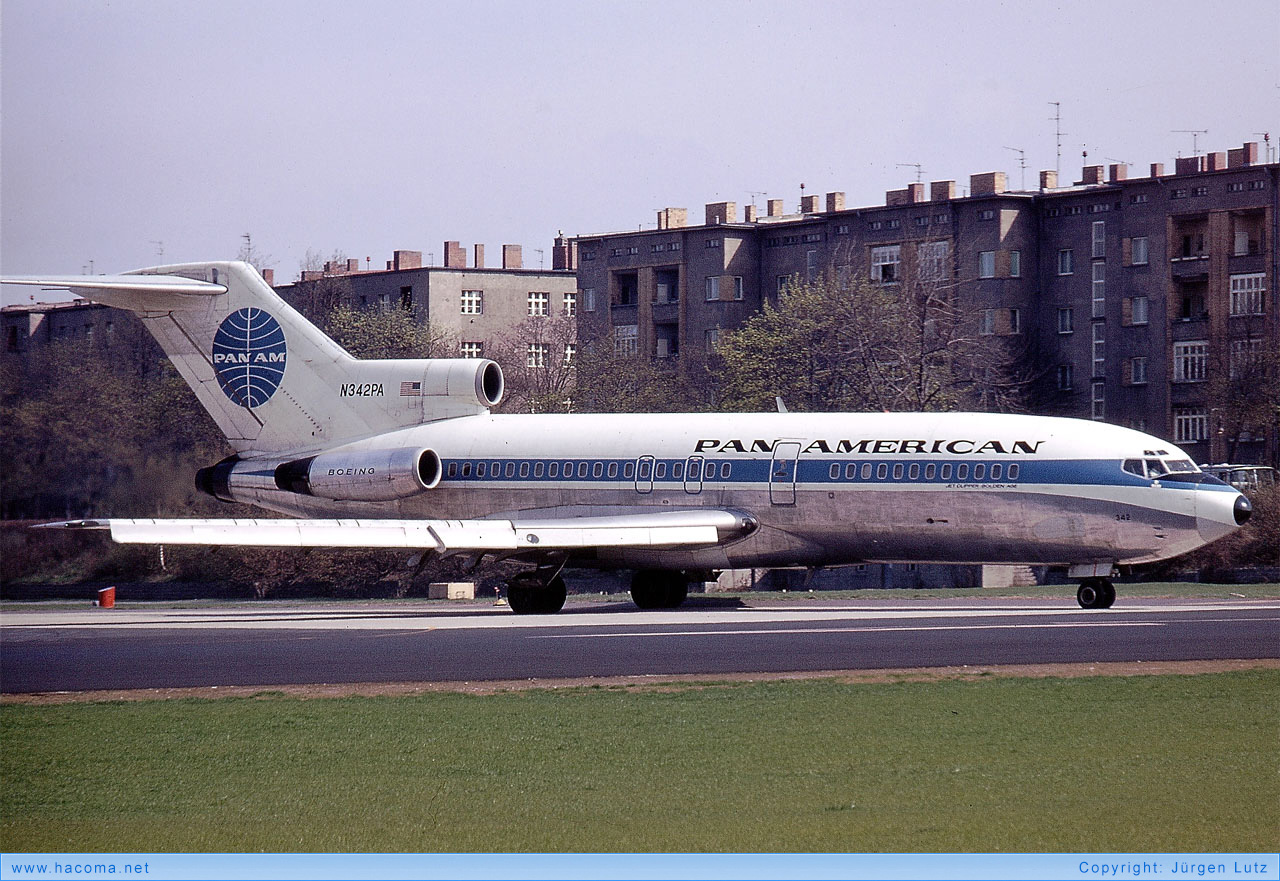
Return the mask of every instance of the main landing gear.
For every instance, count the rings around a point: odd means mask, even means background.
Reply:
[[[553,614],[560,611],[565,602],[567,593],[566,585],[560,573],[559,567],[554,569],[541,569],[517,574],[507,582],[507,599],[512,611],[517,614]]]
[[[681,605],[687,597],[689,579],[686,573],[677,571],[651,570],[640,570],[635,573],[632,579],[630,592],[633,600],[639,608],[648,610],[657,609],[674,609]]]
[[[1077,599],[1080,606],[1085,609],[1104,609],[1112,606],[1116,598],[1116,590],[1110,579],[1095,577],[1084,579],[1077,590]]]

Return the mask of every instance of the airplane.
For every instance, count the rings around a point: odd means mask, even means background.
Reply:
[[[514,560],[532,566],[507,582],[508,605],[517,614],[557,613],[566,601],[565,566],[632,569],[631,597],[641,609],[674,609],[686,599],[689,583],[732,568],[828,568],[849,564],[913,562],[1066,566],[1083,609],[1106,609],[1115,602],[1115,567],[1171,558],[1221,538],[1247,523],[1252,509],[1244,494],[1200,470],[1182,449],[1151,435],[1106,423],[1054,417],[982,413],[494,414],[505,390],[501,366],[489,359],[355,359],[280,298],[253,267],[241,261],[151,267],[113,276],[25,277],[5,281],[57,289],[137,313],[224,434],[234,454],[196,473],[197,488],[218,499],[255,506],[293,519],[112,519],[66,522],[50,526],[105,529],[120,543],[410,549],[416,552]]]

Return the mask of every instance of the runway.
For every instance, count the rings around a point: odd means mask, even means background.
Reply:
[[[570,602],[558,616],[516,616],[504,607],[412,603],[287,605],[259,604],[186,609],[139,605],[108,608],[7,610],[0,621],[0,690],[8,694],[92,690],[383,682],[439,682],[693,674],[708,675],[991,665],[1280,658],[1280,600],[1121,600],[1109,611],[1083,611],[1071,599],[967,598],[887,602],[805,599],[779,604],[744,604],[733,598],[696,597],[677,611],[641,612],[628,602]]]

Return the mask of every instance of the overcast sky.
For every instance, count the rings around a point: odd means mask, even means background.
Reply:
[[[652,227],[662,206],[687,207],[696,223],[708,201],[782,198],[793,212],[801,192],[845,191],[850,207],[883,203],[884,192],[915,180],[918,162],[925,182],[1003,169],[1014,188],[1022,181],[1017,149],[1025,151],[1027,186],[1056,164],[1054,101],[1061,104],[1063,178],[1078,180],[1083,148],[1091,163],[1133,162],[1132,175],[1192,151],[1192,135],[1174,130],[1200,130],[1199,151],[1231,149],[1267,130],[1280,139],[1280,3],[1274,0],[1127,2],[777,2],[368,2],[227,2],[3,0],[0,9],[0,270],[12,274],[111,272],[160,263],[233,258],[247,232],[283,281],[295,278],[307,250],[385,263],[394,248],[419,250],[440,260],[445,239],[487,244],[489,266],[500,264],[500,244],[523,244],[525,266],[550,265],[553,236]],[[7,288],[4,302],[23,302],[31,291]]]

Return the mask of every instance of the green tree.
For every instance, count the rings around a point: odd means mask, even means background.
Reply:
[[[438,329],[429,322],[424,320],[416,309],[392,309],[386,310],[358,309],[345,305],[338,305],[329,311],[322,323],[327,333],[355,357],[365,359],[432,358],[458,357],[458,342],[454,335]]]

